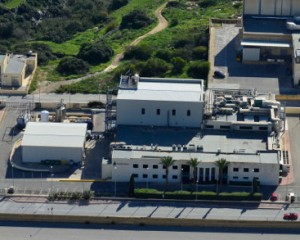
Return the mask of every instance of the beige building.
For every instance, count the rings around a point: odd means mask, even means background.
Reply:
[[[37,55],[38,54],[29,52],[27,55],[18,55],[10,54],[0,55],[0,76],[1,86],[8,87],[18,87],[22,86],[22,84],[25,78],[27,73],[31,73],[34,72],[37,66]]]

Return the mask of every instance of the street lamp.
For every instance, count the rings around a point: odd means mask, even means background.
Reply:
[[[147,176],[146,187],[148,190],[149,186],[149,176],[148,171],[149,173],[149,167],[147,167],[146,171],[147,169]]]
[[[50,175],[51,179],[51,185],[50,192],[52,192],[53,184],[53,166],[50,166],[50,171],[51,177]]]
[[[115,181],[114,184],[115,182],[114,187],[114,195],[116,198],[117,190],[117,186],[116,175],[115,177]],[[117,168],[116,163],[115,161],[113,164],[114,171],[116,172]]]

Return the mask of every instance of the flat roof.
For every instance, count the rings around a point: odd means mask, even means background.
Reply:
[[[192,158],[196,158],[200,159],[202,163],[207,163],[214,162],[220,158],[224,158],[230,162],[239,162],[237,163],[244,162],[256,163],[271,164],[277,164],[279,160],[277,152],[268,152],[257,154],[241,154],[237,153],[233,154],[219,154],[199,152],[186,152],[154,151],[130,150],[114,150],[112,157],[113,159],[118,158],[134,159],[134,160],[143,158],[144,159],[154,159],[161,158],[166,156],[170,156],[175,160],[189,160]]]
[[[260,41],[246,40],[242,40],[241,43],[242,46],[249,46],[256,47],[254,46],[263,47],[273,47],[286,48],[290,48],[291,46],[292,45],[288,42],[283,42],[267,41]]]
[[[11,73],[20,74],[24,68],[26,64],[26,60],[25,60],[23,55],[13,55],[9,60],[7,66],[6,70],[5,68],[5,73]]]
[[[53,147],[58,147],[81,148],[84,146],[85,138],[86,138],[87,124],[85,123],[64,123],[42,122],[29,122],[26,126],[22,142],[22,146]]]
[[[204,152],[217,152],[219,149],[223,152],[227,152],[240,151],[244,153],[256,153],[258,151],[267,151],[267,145],[268,137],[267,133],[259,132],[255,132],[255,134],[249,134],[249,132],[233,132],[210,130],[188,129],[176,128],[166,128],[158,127],[152,128],[148,127],[126,126],[119,126],[117,129],[116,141],[121,142],[126,142],[127,145],[135,147],[136,146],[146,146],[157,145],[164,150],[170,150],[173,144],[180,145],[187,145],[202,146]]]
[[[169,79],[141,78],[137,85],[137,89],[119,89],[117,99],[120,100],[129,100],[152,101],[163,101],[186,102],[196,102],[203,101],[203,92],[202,80],[192,79]]]

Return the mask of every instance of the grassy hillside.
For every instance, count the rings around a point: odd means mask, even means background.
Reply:
[[[4,6],[10,9],[16,8],[17,7],[23,2],[25,1],[23,0],[6,0],[2,1],[3,3],[2,2],[3,6]]]

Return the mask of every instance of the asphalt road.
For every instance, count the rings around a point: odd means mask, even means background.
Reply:
[[[36,239],[51,240],[55,239],[66,240],[75,240],[79,239],[100,240],[151,240],[155,239],[174,240],[180,239],[191,240],[197,239],[210,240],[265,240],[294,240],[299,239],[300,230],[273,229],[269,230],[255,229],[249,229],[245,228],[239,229],[202,228],[182,227],[175,227],[131,226],[118,226],[96,225],[62,224],[33,223],[13,222],[0,222],[0,240],[19,240]]]

